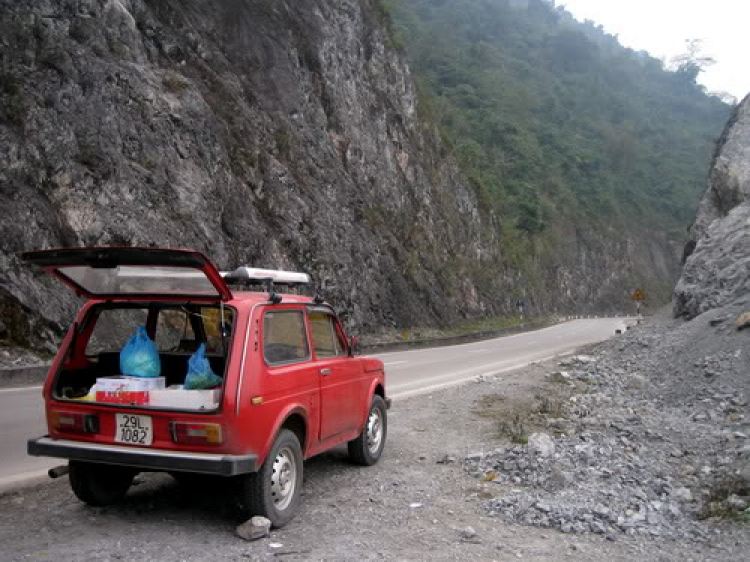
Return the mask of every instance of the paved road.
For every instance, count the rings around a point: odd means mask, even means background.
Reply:
[[[388,395],[397,399],[457,384],[480,375],[495,374],[521,367],[529,363],[572,351],[580,346],[605,340],[613,335],[618,328],[625,328],[625,318],[587,319],[577,320],[539,330],[496,339],[448,347],[414,350],[375,355],[385,362],[388,379]],[[62,463],[60,460],[30,457],[25,454],[27,439],[41,435],[46,431],[40,386],[20,389],[0,389],[0,490],[20,480],[45,474],[47,469]]]
[[[46,433],[46,425],[44,415],[44,404],[41,387],[35,386],[18,389],[0,389],[0,449],[0,490],[18,480],[44,475],[49,468],[63,463],[59,460],[26,456],[26,440]]]
[[[614,335],[616,329],[624,329],[627,321],[623,318],[604,318],[575,320],[540,330],[489,340],[454,346],[416,350],[375,355],[385,362],[389,396],[396,399],[427,392],[456,384],[481,375],[491,375],[515,369],[536,361],[573,351],[581,346],[602,341]]]

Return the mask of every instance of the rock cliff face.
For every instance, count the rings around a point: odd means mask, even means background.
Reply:
[[[683,271],[674,293],[674,315],[692,318],[708,310],[726,305],[748,296],[750,292],[750,95],[741,102],[727,125],[718,145],[710,175],[709,186],[699,205],[696,219],[690,231],[690,237],[685,248],[685,262]]]
[[[614,234],[609,242],[566,228],[549,261],[524,264],[525,270],[538,272],[536,285],[529,285],[521,268],[505,259],[498,220],[479,209],[475,196],[434,131],[421,124],[408,64],[391,44],[385,13],[377,0],[276,0],[0,0],[0,250],[0,313],[15,343],[50,347],[75,310],[75,297],[20,263],[14,254],[29,249],[85,245],[182,246],[205,251],[222,269],[241,265],[308,270],[355,327],[440,324],[475,314],[511,312],[516,298],[524,298],[538,310],[591,310],[608,306],[617,310],[636,271],[655,271],[663,284],[677,264],[669,244]]]
[[[21,304],[55,324],[65,324],[74,304],[17,262],[12,252],[34,248],[79,245],[161,245],[202,249],[223,269],[246,263],[277,268],[306,268],[357,324],[429,322],[479,307],[472,281],[454,266],[455,255],[477,260],[485,244],[474,198],[450,162],[431,149],[435,142],[420,130],[415,112],[415,94],[406,64],[388,48],[388,33],[369,1],[302,2],[73,0],[64,2],[4,2],[2,30],[4,112],[0,138],[3,216],[0,231],[4,275],[0,286],[4,310],[20,317]]]

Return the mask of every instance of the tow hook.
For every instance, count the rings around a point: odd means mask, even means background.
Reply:
[[[61,465],[56,467],[49,469],[48,474],[50,478],[55,479],[63,476],[69,473],[69,465]]]

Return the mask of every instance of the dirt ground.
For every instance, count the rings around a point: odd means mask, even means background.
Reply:
[[[552,361],[446,390],[395,402],[389,413],[388,443],[380,464],[366,469],[349,464],[343,448],[312,459],[305,464],[304,496],[301,511],[293,522],[265,539],[248,543],[234,535],[234,527],[242,521],[231,506],[232,500],[222,487],[207,481],[197,489],[181,487],[165,474],[142,474],[122,505],[106,508],[91,508],[75,500],[66,478],[0,496],[0,539],[2,560],[69,561],[148,560],[171,561],[198,560],[537,560],[542,561],[565,560],[618,561],[647,560],[714,561],[747,560],[750,549],[750,525],[730,521],[706,522],[712,540],[700,543],[654,538],[564,534],[554,530],[517,525],[486,515],[482,502],[510,491],[508,487],[470,477],[462,465],[465,455],[494,449],[509,441],[489,411],[500,394],[502,407],[523,409],[530,399],[554,384],[545,375],[555,370],[556,362]]]

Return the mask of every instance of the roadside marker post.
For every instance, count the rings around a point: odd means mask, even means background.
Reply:
[[[637,307],[637,314],[640,316],[641,301],[645,300],[645,293],[642,288],[637,288],[633,294],[631,298],[632,300],[636,301]]]

